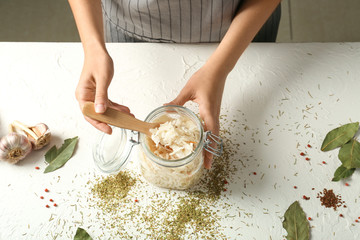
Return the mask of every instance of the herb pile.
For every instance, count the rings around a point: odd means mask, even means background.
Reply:
[[[129,174],[129,173],[124,171],[120,171],[117,175],[111,175],[105,178],[104,177],[96,179],[97,183],[92,187],[92,191],[93,195],[102,201],[98,201],[98,206],[103,210],[108,212],[115,211],[120,207],[120,200],[126,197],[131,188],[136,184],[136,179]]]
[[[225,210],[228,206],[220,206],[218,201],[227,190],[226,186],[237,169],[231,161],[231,159],[237,152],[237,145],[231,142],[230,138],[224,138],[224,151],[221,157],[214,158],[213,164],[211,170],[206,171],[199,184],[193,188],[186,191],[175,191],[171,190],[161,191],[151,191],[155,188],[146,182],[141,181],[141,176],[134,172],[129,170],[119,172],[116,176],[112,176],[97,178],[93,184],[91,190],[93,207],[101,210],[98,216],[103,223],[105,234],[109,234],[124,239],[137,238],[158,239],[227,239],[219,222],[220,218],[215,208],[221,207]],[[225,136],[230,133],[230,129],[226,130],[221,130],[221,137]],[[134,231],[128,231],[130,227]]]
[[[319,198],[321,202],[321,205],[326,207],[327,208],[333,208],[334,210],[338,210],[336,209],[341,206],[345,203],[342,199],[340,195],[335,195],[335,194],[332,189],[327,190],[326,187],[323,191],[318,193],[317,198]]]

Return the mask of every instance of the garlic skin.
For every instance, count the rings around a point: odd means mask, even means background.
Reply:
[[[31,143],[26,136],[23,135],[15,132],[12,132],[7,135],[1,138],[0,143],[0,159],[1,159],[8,162],[12,164],[14,164],[26,157],[31,151],[32,147]]]
[[[33,149],[36,150],[43,148],[45,146],[50,142],[51,138],[51,133],[47,125],[43,123],[36,124],[35,126],[29,127],[22,123],[18,121],[13,121],[12,126],[23,131],[26,135],[32,144],[33,145]]]
[[[47,125],[43,123],[40,123],[32,127],[29,127],[30,130],[34,132],[37,138],[34,138],[33,135],[26,133],[30,141],[33,145],[33,149],[36,150],[40,149],[47,145],[50,142],[51,138],[51,133]]]

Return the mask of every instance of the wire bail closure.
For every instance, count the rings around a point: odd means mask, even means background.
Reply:
[[[223,149],[223,142],[222,138],[218,136],[211,133],[211,131],[207,131],[205,134],[205,138],[204,149],[214,155],[219,157],[220,156],[222,155]],[[217,145],[213,147],[210,145],[212,144],[214,143]]]
[[[132,130],[131,131],[131,135],[129,141],[134,145],[132,146],[140,144],[140,136],[139,132]],[[135,140],[134,138],[136,137],[137,139]]]

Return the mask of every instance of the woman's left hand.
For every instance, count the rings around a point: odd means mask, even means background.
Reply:
[[[196,102],[199,106],[199,111],[201,119],[205,122],[205,131],[211,131],[214,135],[219,135],[219,118],[222,96],[226,78],[228,74],[223,74],[216,72],[212,69],[205,65],[196,72],[188,81],[177,97],[172,101],[168,104],[177,105],[184,105],[186,102],[191,101]],[[211,167],[213,157],[211,153],[205,151],[205,155],[204,164],[205,168],[210,169]]]

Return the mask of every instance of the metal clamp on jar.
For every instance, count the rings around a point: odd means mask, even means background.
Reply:
[[[209,131],[205,132],[202,124],[200,120],[193,112],[186,108],[179,106],[169,105],[167,106],[162,106],[154,110],[146,117],[145,122],[162,122],[167,119],[173,119],[181,117],[189,120],[194,123],[199,134],[195,149],[188,155],[184,157],[176,159],[168,159],[162,158],[154,153],[153,143],[150,137],[142,133],[137,132],[114,127],[112,135],[101,134],[93,149],[93,155],[96,166],[102,171],[108,173],[117,173],[124,165],[128,159],[134,145],[140,144],[139,151],[139,163],[142,176],[149,182],[157,186],[165,188],[183,190],[189,188],[198,182],[203,173],[204,151],[205,150],[217,156],[221,156],[223,149],[223,143],[221,138],[213,134]]]

